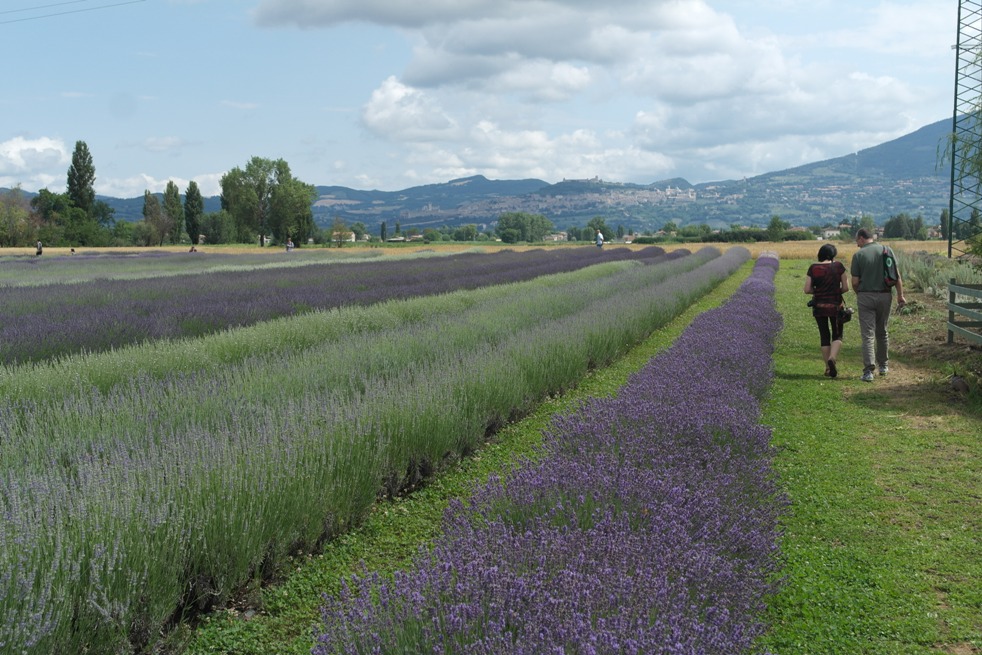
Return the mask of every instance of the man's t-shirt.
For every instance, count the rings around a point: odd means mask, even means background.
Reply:
[[[852,258],[850,272],[851,276],[860,278],[860,284],[854,291],[861,292],[880,292],[888,290],[883,280],[883,265],[882,261],[883,247],[875,242],[871,242],[859,249]]]

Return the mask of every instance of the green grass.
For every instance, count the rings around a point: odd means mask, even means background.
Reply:
[[[947,388],[945,373],[951,361],[894,357],[890,376],[871,385],[858,381],[861,365],[857,321],[847,326],[838,380],[823,379],[816,329],[801,292],[806,261],[783,261],[776,280],[778,305],[786,322],[775,356],[775,378],[762,420],[774,428],[774,444],[780,449],[774,465],[793,503],[784,522],[785,585],[770,608],[773,629],[761,645],[777,655],[897,655],[926,653],[964,655],[982,652],[982,524],[979,517],[982,465],[982,420],[978,411]],[[175,635],[190,654],[308,654],[321,593],[336,590],[341,580],[364,568],[387,574],[407,567],[416,551],[434,537],[449,499],[464,496],[490,474],[506,470],[522,455],[532,454],[551,415],[569,411],[585,397],[613,394],[633,372],[671,343],[695,315],[720,303],[734,291],[752,266],[748,263],[740,272],[612,366],[589,375],[573,392],[549,400],[523,421],[510,424],[474,457],[464,460],[411,495],[378,504],[363,526],[327,545],[322,554],[297,558],[278,584],[244,594],[240,608],[211,614],[196,630]],[[899,316],[890,323],[894,341],[928,339],[923,323]]]
[[[765,644],[779,655],[826,653],[863,654],[977,653],[982,646],[982,552],[980,545],[979,493],[982,486],[979,414],[964,399],[951,395],[940,372],[924,362],[893,357],[891,375],[870,384],[858,380],[862,367],[857,324],[847,325],[838,381],[823,379],[817,331],[800,292],[804,262],[785,261],[778,275],[779,307],[786,320],[775,360],[776,379],[763,421],[774,427],[774,444],[781,450],[775,466],[792,500],[783,542],[787,582],[771,608],[774,627]],[[891,340],[900,342],[920,327],[900,315],[891,319]]]

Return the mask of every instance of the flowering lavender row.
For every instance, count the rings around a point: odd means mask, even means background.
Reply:
[[[446,513],[443,535],[431,549],[422,550],[417,566],[389,582],[372,575],[353,579],[338,597],[326,597],[314,654],[357,653],[537,653],[734,654],[754,652],[766,596],[773,592],[777,569],[777,521],[785,503],[770,471],[770,431],[759,425],[759,399],[770,383],[773,343],[782,322],[772,303],[777,259],[762,256],[749,278],[726,304],[695,319],[672,348],[652,360],[611,399],[592,399],[571,415],[556,417],[546,435],[542,457],[474,494],[467,503],[456,503]]]
[[[704,251],[655,266],[622,266],[618,275],[593,277],[571,273],[568,291],[551,278],[524,284],[522,293],[494,295],[495,300],[426,325],[366,333],[354,339],[280,350],[230,365],[156,379],[141,374],[102,393],[91,387],[70,395],[0,403],[0,571],[9,572],[0,585],[0,648],[20,653],[149,651],[171,619],[189,609],[205,609],[224,600],[291,550],[338,534],[363,517],[381,489],[394,489],[437,466],[445,455],[473,450],[495,424],[582,377],[590,366],[602,364],[664,323],[746,261],[746,250]],[[290,319],[305,325],[321,319],[313,315]],[[80,373],[88,363],[79,357],[75,367]]]
[[[666,256],[663,249],[652,247],[639,250],[623,248],[600,252],[594,248],[568,248],[520,252],[502,251],[492,254],[464,253],[451,256],[230,271],[130,280],[103,280],[74,284],[54,284],[38,287],[0,286],[0,364],[35,362],[79,352],[101,352],[128,344],[167,338],[193,337],[285,316],[344,305],[368,305],[392,298],[406,298],[531,279],[538,276],[574,270],[604,261],[640,260],[649,262]]]
[[[0,256],[0,286],[42,286],[52,284],[89,282],[100,279],[135,279],[176,275],[200,274],[211,271],[265,268],[293,267],[311,264],[373,259],[387,257],[381,250],[357,251],[321,249],[303,250],[293,252],[277,251],[185,253],[162,251],[83,251],[77,255],[46,255],[40,258],[32,256]]]

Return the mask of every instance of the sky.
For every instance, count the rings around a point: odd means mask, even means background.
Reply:
[[[585,179],[644,184],[680,177],[696,183],[742,178],[844,155],[897,138],[952,115],[958,18],[957,0],[171,0],[6,0],[0,9],[0,55],[8,65],[0,101],[0,187],[64,192],[74,144],[84,141],[93,157],[96,193],[125,199],[163,190],[172,179],[183,193],[192,179],[206,196],[219,195],[222,174],[257,157],[286,160],[294,177],[311,184],[394,191],[476,175],[497,179]]]

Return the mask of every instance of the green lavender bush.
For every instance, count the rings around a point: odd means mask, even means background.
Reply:
[[[733,272],[750,256],[745,249],[708,250],[657,265],[626,264],[468,294],[469,298],[418,299],[377,308],[333,310],[198,339],[144,346],[33,367],[6,369],[0,379],[0,470],[4,479],[0,501],[5,517],[0,537],[0,649],[16,652],[146,652],[169,626],[186,615],[224,602],[244,585],[275,569],[287,554],[338,534],[359,521],[381,491],[391,493],[482,442],[490,429],[620,354]],[[409,306],[432,302],[446,309],[442,314]]]

